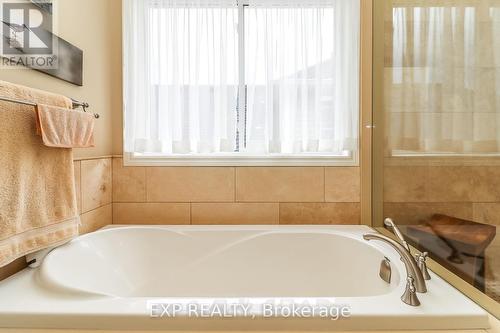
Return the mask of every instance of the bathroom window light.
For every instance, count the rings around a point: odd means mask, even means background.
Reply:
[[[124,8],[125,112],[124,149],[126,164],[218,165],[267,165],[356,164],[358,145],[359,91],[359,0],[250,0],[243,2],[228,0],[126,0]]]

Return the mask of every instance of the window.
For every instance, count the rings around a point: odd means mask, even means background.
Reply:
[[[209,164],[229,163],[239,160],[244,164],[305,163],[309,161],[350,160],[357,154],[358,140],[359,88],[359,1],[347,0],[249,0],[244,3],[230,0],[126,0],[124,9],[125,109],[125,154],[132,160],[162,163]]]

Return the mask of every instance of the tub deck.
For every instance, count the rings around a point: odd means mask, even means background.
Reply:
[[[128,330],[304,330],[432,330],[482,330],[490,327],[487,313],[446,282],[431,272],[432,279],[428,283],[428,294],[418,294],[422,306],[412,307],[401,302],[400,298],[404,289],[404,266],[395,251],[387,245],[379,242],[367,242],[362,239],[363,234],[375,231],[365,226],[161,226],[142,227],[110,227],[99,232],[80,237],[50,253],[40,268],[25,270],[0,283],[0,328],[54,328]],[[256,310],[251,317],[237,316],[229,318],[200,318],[181,313],[174,317],[151,318],[151,303],[171,304],[188,303],[203,304],[228,303],[255,304]],[[322,304],[346,306],[350,309],[349,316],[338,320],[317,316],[304,318],[279,316],[264,317],[258,307],[271,302],[277,304]],[[379,263],[385,257],[390,258],[393,271],[392,283],[388,285],[378,277]]]

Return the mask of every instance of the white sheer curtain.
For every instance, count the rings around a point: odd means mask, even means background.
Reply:
[[[314,153],[335,154],[357,150],[359,101],[359,0],[251,0],[243,5],[231,0],[125,0],[125,45],[124,49],[125,95],[125,153],[180,154],[201,154],[234,153],[253,155],[281,154],[285,155]]]
[[[385,85],[388,144],[391,151],[407,151],[429,153],[500,153],[500,7],[498,1],[452,1],[434,0],[432,1],[393,1],[392,18],[392,42],[386,47],[392,54],[388,58],[393,61],[386,65]]]
[[[125,152],[176,154],[233,152],[235,148],[236,109],[238,82],[238,38],[237,33],[238,11],[236,2],[231,0],[127,0],[125,6],[126,13],[125,84]]]
[[[355,150],[357,145],[359,98],[359,1],[347,0],[324,1],[320,0],[249,0],[249,6],[245,10],[245,36],[246,48],[245,59],[246,75],[245,79],[248,85],[247,110],[247,151],[259,153],[278,153],[341,152],[345,150]]]

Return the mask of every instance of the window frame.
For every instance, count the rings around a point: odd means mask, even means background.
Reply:
[[[348,151],[343,154],[324,154],[320,153],[288,154],[251,155],[237,152],[233,153],[207,154],[191,154],[151,155],[136,153],[123,153],[123,160],[124,166],[146,167],[151,166],[202,166],[281,166],[287,167],[300,166],[315,166],[360,167],[362,126],[360,125],[358,131],[358,142],[355,151]],[[242,105],[246,98],[245,69],[245,20],[244,8],[248,6],[248,0],[238,1],[238,33],[239,83],[238,104]],[[359,59],[360,65],[358,74],[360,79],[359,96],[358,121],[361,125],[363,113],[362,95],[363,77],[363,8],[362,3],[366,0],[361,0],[359,17],[361,22],[359,44]],[[245,132],[242,122],[238,121],[236,130],[240,133]],[[238,109],[238,119],[242,119]]]

